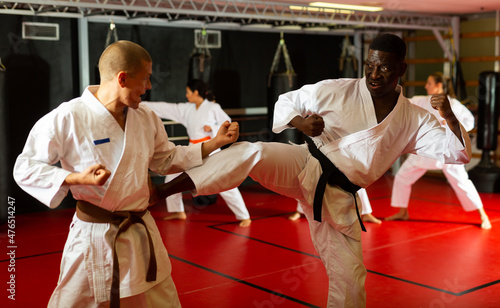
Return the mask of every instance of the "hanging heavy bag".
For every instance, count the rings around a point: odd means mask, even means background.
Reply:
[[[498,124],[500,97],[500,73],[488,71],[480,73],[479,80],[479,101],[478,110],[477,133],[477,147],[483,150],[481,162],[469,171],[469,176],[471,180],[475,185],[478,191],[483,192],[500,192],[500,168],[491,162],[490,151],[495,151],[497,147],[498,133]]]
[[[203,81],[208,84],[210,80],[211,64],[211,56],[209,52],[201,50],[195,50],[191,55],[189,63],[189,69],[188,76],[189,80],[195,79],[199,79]]]
[[[272,129],[274,114],[274,107],[279,95],[297,89],[297,76],[293,68],[289,54],[283,37],[283,33],[280,34],[280,39],[270,70],[268,78],[268,121],[269,129]],[[272,141],[288,143],[288,142],[299,143],[303,143],[304,141],[302,133],[295,129],[288,129],[278,134],[270,134],[272,137]],[[280,71],[279,67],[282,53],[285,65],[285,71]]]

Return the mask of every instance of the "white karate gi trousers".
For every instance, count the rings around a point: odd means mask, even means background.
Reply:
[[[250,219],[250,215],[246,207],[245,203],[241,194],[238,188],[234,188],[229,190],[218,193],[226,203],[227,205],[234,214],[237,220]],[[182,193],[178,193],[170,196],[166,198],[166,204],[168,212],[184,212],[184,206],[182,198]],[[175,174],[170,174],[165,177],[165,183],[170,181],[182,173],[177,173]]]
[[[483,207],[482,202],[476,188],[469,178],[464,165],[448,164],[443,164],[433,159],[425,157],[421,157],[414,155],[410,155],[404,162],[395,177],[392,193],[391,206],[401,208],[407,208],[408,206],[411,193],[411,186],[429,170],[436,169],[441,169],[457,196],[462,206],[465,211],[472,211],[477,210]]]
[[[314,159],[309,152],[306,145],[293,145],[282,143],[240,142],[205,159],[202,166],[186,171],[195,184],[198,194],[204,195],[236,187],[249,176],[271,191],[296,199],[302,204],[307,204],[299,177],[306,165],[308,159]],[[303,206],[309,223],[313,243],[326,268],[329,279],[328,308],[349,307],[366,307],[366,295],[364,287],[366,276],[366,270],[363,263],[361,242],[348,237],[334,228],[326,220],[320,223],[313,220],[312,206]],[[327,185],[327,189],[338,189]],[[316,177],[310,181],[317,181]],[[356,218],[354,223],[358,223]]]
[[[120,308],[158,307],[171,308],[180,308],[181,306],[175,286],[171,276],[168,277],[145,292],[133,296],[120,298]],[[57,287],[51,297],[48,308],[82,307],[87,308],[109,308],[110,302],[95,303],[95,299],[91,293],[88,281],[88,277],[84,276],[74,276],[72,283],[76,286],[80,286],[77,288],[61,288]]]
[[[303,209],[309,224],[312,242],[322,261],[325,266],[329,280],[328,299],[327,308],[348,307],[357,307],[361,308],[366,306],[366,295],[364,287],[366,278],[366,269],[363,263],[361,243],[332,228],[326,221],[318,222],[314,220],[314,216],[311,207],[304,206]]]

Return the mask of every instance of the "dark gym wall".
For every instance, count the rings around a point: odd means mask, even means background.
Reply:
[[[6,178],[1,181],[5,188],[7,196],[2,196],[2,203],[0,207],[6,208],[7,197],[15,198],[16,214],[33,211],[47,209],[44,205],[22,191],[14,182],[12,176],[12,168],[17,155],[21,152],[30,129],[38,119],[64,101],[68,100],[75,96],[74,87],[75,80],[78,76],[73,69],[74,61],[79,59],[73,56],[75,52],[71,37],[75,37],[76,20],[64,19],[38,18],[9,15],[3,15],[0,19],[0,55],[7,70],[4,74],[2,91],[0,99],[2,113],[0,120],[6,132],[5,141],[5,146],[2,150],[3,158],[1,162],[6,161],[5,171],[1,175]],[[60,25],[60,41],[22,40],[21,21],[27,21],[57,23]],[[0,222],[5,220],[5,216],[0,214]],[[66,206],[68,201],[61,206]]]
[[[57,106],[62,102],[72,98],[78,94],[79,90],[74,88],[74,82],[78,83],[78,74],[75,74],[74,65],[78,63],[77,50],[73,40],[77,41],[76,23],[76,19],[50,18],[36,18],[29,16],[1,15],[0,22],[0,54],[5,64],[6,60],[9,56],[20,55],[28,55],[37,56],[47,62],[50,68],[49,91],[49,105],[51,109]],[[23,40],[21,32],[22,30],[21,25],[22,21],[59,23],[60,41]],[[31,85],[26,83],[21,85],[24,91],[29,91]]]
[[[211,87],[220,91],[225,88],[229,91],[239,93],[239,97],[233,97],[232,100],[220,101],[216,92],[216,100],[225,108],[262,107],[267,106],[266,96],[267,78],[280,37],[280,33],[269,33],[234,31],[222,31],[222,49],[209,49],[212,56],[211,71]],[[189,59],[194,47],[194,30],[177,28],[146,26],[117,25],[118,38],[133,41],[140,44],[147,49],[153,60],[153,68],[151,100],[165,100],[175,102],[185,101],[185,87],[188,77],[188,71]],[[291,60],[298,77],[299,86],[307,83],[311,83],[328,78],[339,78],[338,59],[340,55],[343,37],[337,36],[294,34],[284,34]],[[89,60],[92,66],[97,65],[99,57],[105,45],[109,24],[89,23],[89,31],[92,35],[90,41],[90,55]],[[226,87],[219,84],[215,85],[222,77],[217,74],[218,70],[235,74],[239,77],[239,89],[229,89],[230,85]],[[96,82],[95,70],[91,70],[91,81]],[[229,79],[228,83],[236,83]]]
[[[4,82],[10,85],[8,101],[4,93],[1,93],[1,102],[7,111],[0,120],[15,124],[7,129],[10,160],[8,164],[7,194],[17,199],[17,213],[45,210],[45,206],[20,190],[11,177],[13,161],[21,151],[29,131],[36,120],[63,102],[79,95],[78,46],[77,20],[60,18],[39,18],[3,15],[0,21],[0,56],[9,71],[8,58],[21,56],[35,59],[47,68],[36,74],[28,68],[22,79],[18,76]],[[222,31],[222,49],[210,49],[212,57],[210,85],[214,90],[218,102],[225,108],[266,107],[268,75],[280,37],[279,33],[270,33],[231,31]],[[194,47],[194,29],[187,29],[152,26],[137,26],[117,24],[118,39],[130,40],[140,44],[148,50],[153,59],[152,89],[149,94],[149,99],[177,102],[185,101],[185,85],[187,81],[189,60]],[[298,76],[298,85],[316,82],[323,79],[339,77],[338,62],[343,37],[322,35],[284,34],[285,39],[294,68]],[[98,80],[96,68],[100,54],[104,50],[109,23],[89,23],[89,48],[90,78],[91,84],[95,84]],[[31,21],[58,23],[60,27],[60,41],[21,40],[21,24],[22,20]],[[71,197],[63,206],[72,206]],[[24,95],[11,95],[17,92]],[[0,214],[1,222],[5,218]],[[33,72],[32,76],[28,76],[29,72]],[[4,79],[10,79],[7,74]]]

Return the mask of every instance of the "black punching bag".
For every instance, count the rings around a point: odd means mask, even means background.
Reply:
[[[479,74],[479,99],[477,129],[477,147],[483,150],[481,160],[478,165],[473,168],[469,171],[469,176],[471,180],[475,185],[478,191],[483,192],[500,192],[500,169],[491,162],[490,155],[490,151],[496,150],[498,137],[498,124],[500,97],[499,89],[500,83],[500,74],[496,72],[486,71]]]
[[[269,125],[271,129],[272,127],[274,115],[274,106],[280,94],[288,92],[297,88],[297,75],[292,72],[285,72],[281,73],[273,73],[269,76],[268,99],[268,113]],[[272,141],[288,143],[290,141],[294,143],[303,143],[304,141],[303,137],[301,132],[296,129],[286,129],[278,134],[272,134]]]
[[[211,66],[211,56],[208,49],[195,49],[190,57],[189,65],[188,78],[189,80],[194,79],[199,79],[203,81],[207,84],[210,84]]]
[[[281,94],[297,89],[297,76],[294,71],[284,38],[283,33],[280,34],[280,39],[273,61],[268,78],[268,95],[267,99],[268,103],[268,125],[271,130],[273,125],[275,104]],[[286,129],[278,134],[273,134],[271,131],[270,137],[271,135],[270,141],[282,142],[286,143],[290,142],[297,143],[303,143],[304,139],[303,135],[298,129]],[[283,56],[285,67],[284,69],[280,69],[281,53]]]

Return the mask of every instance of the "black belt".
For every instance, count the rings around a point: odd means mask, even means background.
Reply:
[[[117,251],[116,250],[116,242],[119,235],[127,230],[132,224],[137,223],[144,225],[147,234],[150,251],[150,257],[146,279],[148,282],[156,280],[157,268],[156,257],[152,239],[148,229],[142,217],[148,210],[137,212],[123,211],[111,212],[85,201],[79,200],[77,203],[77,217],[83,221],[95,223],[110,223],[118,226],[118,230],[113,242],[113,276],[111,289],[110,304],[110,308],[120,307],[120,275]]]
[[[354,198],[357,216],[363,231],[366,232],[366,229],[362,221],[359,211],[357,203],[356,193],[361,187],[354,184],[319,150],[311,139],[306,137],[306,139],[310,153],[314,157],[319,161],[322,169],[322,173],[318,181],[315,192],[313,206],[314,220],[321,222],[322,210],[322,203],[327,183],[330,185],[336,185],[348,192],[351,193]]]

